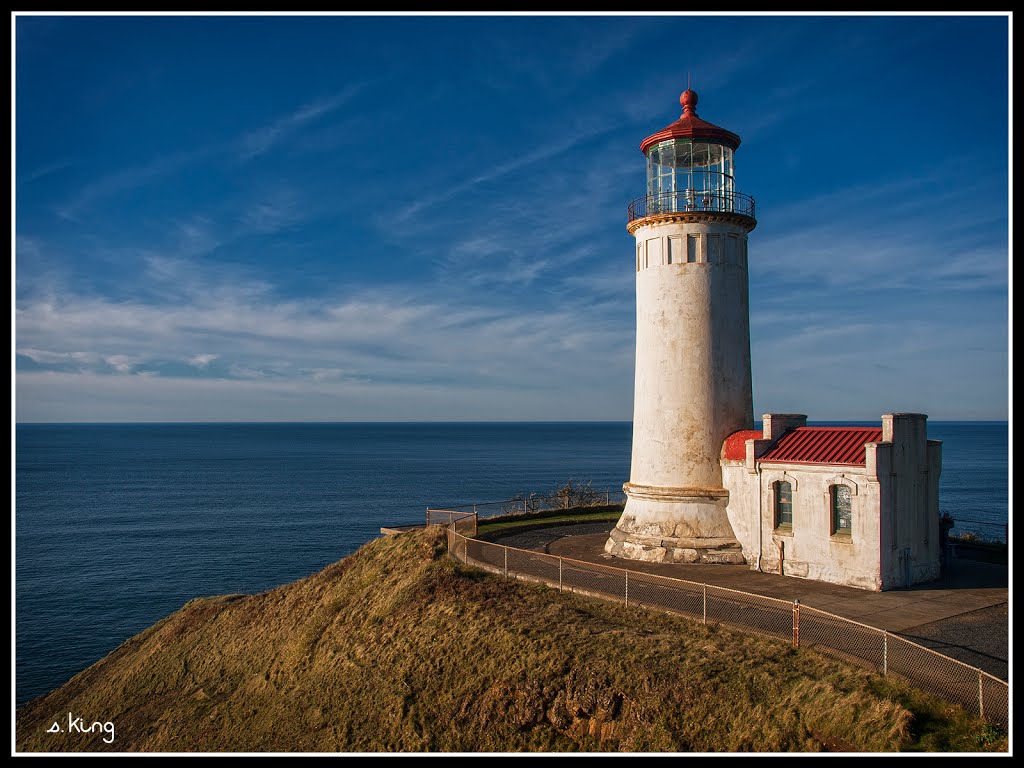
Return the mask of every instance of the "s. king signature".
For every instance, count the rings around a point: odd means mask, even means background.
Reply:
[[[74,717],[70,711],[68,714],[68,722],[67,733],[81,733],[85,734],[95,732],[105,733],[109,736],[109,740],[105,735],[102,739],[105,743],[109,744],[114,741],[115,733],[114,723],[112,721],[104,722],[96,721],[88,725],[84,724],[82,717]],[[50,733],[59,733],[64,732],[58,722],[54,721],[50,728],[45,732]]]

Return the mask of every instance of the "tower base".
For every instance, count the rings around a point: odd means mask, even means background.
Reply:
[[[725,511],[729,492],[721,488],[688,488],[648,486],[626,483],[624,487],[627,497],[625,508],[605,547],[607,553],[619,558],[657,562],[739,564],[746,562]]]

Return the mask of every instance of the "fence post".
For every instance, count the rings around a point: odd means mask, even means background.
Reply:
[[[627,569],[625,572],[625,604],[628,608],[628,576],[629,572]]]
[[[504,560],[504,576],[507,580],[508,576],[508,548],[503,546]]]
[[[887,630],[883,630],[883,676],[887,676],[887,639],[888,635]]]
[[[561,592],[563,589],[562,566],[562,557],[558,557],[559,569],[559,591]]]
[[[795,648],[799,648],[799,624],[800,606],[799,599],[795,599],[793,606],[793,645]]]
[[[703,583],[702,587],[703,595],[703,624],[707,625],[707,585]]]
[[[610,504],[610,491],[606,490],[606,504],[604,505],[609,506]],[[1008,542],[1008,538],[1007,536],[1007,540]]]
[[[428,506],[426,509],[426,518],[425,516],[426,521],[425,525],[428,526],[430,525],[430,509]]]
[[[983,685],[983,677],[980,669],[978,672],[978,690],[979,712],[980,717],[984,720],[984,708]]]

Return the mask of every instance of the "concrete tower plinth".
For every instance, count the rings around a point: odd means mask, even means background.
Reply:
[[[605,551],[619,557],[657,562],[745,563],[740,547],[726,516],[727,492],[721,488],[672,488],[627,484],[623,487],[628,497],[627,506],[616,528],[611,533]]]
[[[630,206],[629,232],[635,236],[637,329],[632,459],[625,509],[605,548],[613,556],[652,561],[723,563],[746,562],[726,514],[728,493],[723,486],[719,453],[728,434],[753,427],[746,236],[756,225],[752,199],[735,191],[732,158],[740,138],[695,116],[696,94],[687,90],[681,99],[685,111],[680,120],[640,144],[648,160],[648,194]]]

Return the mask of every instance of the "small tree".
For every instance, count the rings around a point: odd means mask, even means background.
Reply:
[[[542,498],[535,493],[519,493],[511,498],[502,508],[502,512],[506,514],[526,513],[528,514],[540,510]]]
[[[594,506],[604,501],[604,494],[592,488],[590,480],[585,484],[570,479],[563,485],[555,489],[552,495],[557,501],[559,506],[563,509],[568,509],[574,507]]]
[[[591,482],[583,483],[570,479],[565,484],[558,486],[546,495],[539,495],[535,493],[519,493],[507,501],[501,510],[507,514],[540,512],[545,509],[565,509],[580,507],[596,506],[605,503],[607,497],[606,493],[592,488]]]

